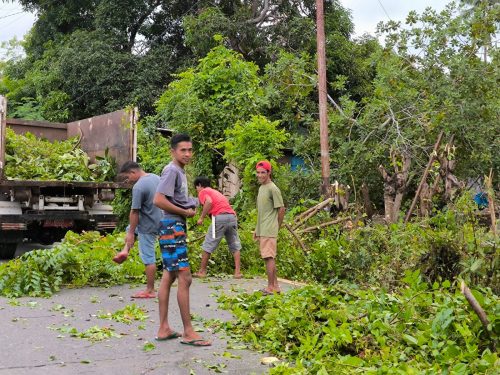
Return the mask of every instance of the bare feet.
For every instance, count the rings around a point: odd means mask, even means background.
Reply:
[[[201,271],[194,273],[192,276],[195,278],[205,278],[207,276],[206,272],[199,272]]]
[[[240,273],[236,274],[233,275],[234,279],[240,279],[244,276]]]

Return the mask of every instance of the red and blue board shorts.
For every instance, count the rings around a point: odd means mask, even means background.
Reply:
[[[163,269],[170,272],[174,271],[187,270],[190,268],[187,252],[187,230],[185,222],[177,219],[162,219],[160,223],[159,239],[159,243],[162,256],[163,265]]]

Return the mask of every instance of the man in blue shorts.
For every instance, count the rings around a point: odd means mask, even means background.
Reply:
[[[182,336],[170,328],[168,321],[168,313],[170,290],[173,282],[178,278],[178,287],[177,298],[184,329],[181,343],[194,346],[208,346],[212,344],[208,341],[203,339],[194,329],[191,321],[189,301],[189,290],[192,280],[187,253],[187,235],[186,218],[194,216],[197,202],[194,198],[188,196],[188,187],[186,175],[184,168],[191,160],[193,152],[191,138],[185,134],[176,134],[171,139],[171,150],[172,160],[163,170],[153,203],[163,210],[163,217],[160,223],[159,240],[163,263],[163,274],[158,291],[159,301],[160,325],[157,335],[157,340],[173,339]]]
[[[120,174],[124,175],[130,183],[134,183],[132,190],[132,201],[124,249],[115,256],[113,260],[118,263],[122,263],[128,257],[130,249],[133,247],[136,234],[139,241],[139,254],[141,259],[145,266],[145,271],[147,283],[146,290],[138,292],[131,297],[136,298],[156,298],[156,294],[154,286],[156,270],[156,265],[155,246],[158,236],[158,228],[162,214],[160,209],[153,204],[153,200],[160,178],[156,175],[151,173],[147,173],[141,168],[139,164],[133,161],[129,161],[124,163],[120,170]]]

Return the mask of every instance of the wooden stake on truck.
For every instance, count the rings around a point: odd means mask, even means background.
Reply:
[[[116,189],[129,188],[128,183],[111,181],[101,182],[94,182],[22,180],[10,180],[4,174],[6,159],[6,130],[9,126],[17,135],[29,132],[38,137],[42,137],[50,141],[64,140],[75,136],[79,136],[79,147],[86,152],[92,162],[106,154],[114,160],[118,170],[125,161],[136,159],[137,139],[136,135],[137,109],[123,110],[65,124],[7,118],[7,100],[0,95],[0,113],[1,117],[0,136],[0,258],[10,258],[14,255],[17,243],[28,241],[46,244],[60,240],[68,230],[79,231],[87,230],[112,231],[116,226],[117,220],[110,203],[114,198]]]

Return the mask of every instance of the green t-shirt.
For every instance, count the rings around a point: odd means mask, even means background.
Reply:
[[[280,189],[272,182],[260,186],[257,199],[257,207],[258,213],[256,231],[255,230],[256,236],[269,237],[277,237],[279,229],[278,222],[278,214],[279,208],[284,206],[284,205]]]

